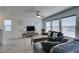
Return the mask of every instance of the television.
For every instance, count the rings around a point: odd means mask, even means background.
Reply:
[[[27,26],[27,31],[35,31],[35,26]]]

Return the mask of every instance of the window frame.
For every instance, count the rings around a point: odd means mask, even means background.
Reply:
[[[4,22],[4,31],[8,31],[6,32],[12,31],[12,20],[8,19],[5,19]],[[10,21],[11,24],[5,25],[6,21],[5,23],[6,20]],[[10,27],[10,30],[7,30],[8,27]]]
[[[62,22],[61,19],[63,19],[63,18],[73,17],[73,16],[76,16],[76,14],[73,15],[69,15],[69,16],[61,17],[61,18],[53,19],[53,20],[50,20],[51,23],[51,30],[52,30],[52,21],[54,21],[54,20],[59,20],[59,32],[62,32],[62,24],[61,24]],[[75,24],[75,37],[76,37],[76,24]],[[49,22],[48,20],[47,22]],[[76,20],[76,19],[75,19]],[[75,21],[76,22],[76,21]],[[70,36],[69,37],[70,37]]]
[[[59,27],[58,31],[56,32],[60,32],[60,20],[56,19],[58,20],[53,20],[52,23],[51,28],[52,26],[52,30],[53,32],[53,27],[52,24],[53,26],[53,21],[58,21]],[[54,29],[54,31],[55,31],[55,30]]]
[[[48,21],[44,24],[47,24],[47,22],[50,22],[50,30],[52,30],[52,25],[51,27],[52,22],[50,21]],[[48,32],[46,27],[45,25],[46,31],[47,32]]]
[[[61,21],[61,32],[63,32],[62,27],[62,19],[70,17],[74,17],[75,16],[76,17],[76,15],[71,15],[73,16],[67,16],[60,19]],[[76,19],[75,20],[75,31],[74,35],[75,35],[73,38],[77,37],[76,36]],[[69,36],[67,37],[72,37],[70,36]]]

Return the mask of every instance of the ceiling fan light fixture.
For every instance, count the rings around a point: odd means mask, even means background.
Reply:
[[[42,16],[37,16],[39,18]]]
[[[39,13],[36,14],[39,19],[41,17]]]
[[[36,14],[38,18],[44,17],[43,14],[42,16],[40,11],[36,11],[37,13]]]

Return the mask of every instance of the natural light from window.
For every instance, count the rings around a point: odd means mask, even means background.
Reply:
[[[51,31],[51,21],[47,22],[46,23],[46,31],[47,33],[50,29]]]
[[[11,31],[12,29],[12,21],[10,20],[4,20],[4,27],[5,31]]]
[[[52,21],[52,31],[55,31],[59,32],[59,20],[56,20]]]
[[[69,17],[61,19],[61,25],[62,31],[64,35],[64,36],[75,37],[75,33],[76,21],[76,16],[72,16],[70,17]]]

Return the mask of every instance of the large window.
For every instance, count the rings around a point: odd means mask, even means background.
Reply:
[[[60,31],[65,35],[63,36],[74,37],[75,39],[76,35],[76,31],[75,33],[76,27],[76,16],[69,16],[71,17],[66,17],[59,20],[55,20],[48,22],[46,22],[46,32],[48,32],[50,30],[59,32]]]
[[[75,37],[75,32],[76,20],[76,16],[72,16],[70,17],[69,17],[61,19],[61,25],[62,31],[64,35],[64,36]]]
[[[56,20],[52,21],[52,31],[55,31],[59,32],[59,20]]]
[[[51,31],[51,21],[47,22],[46,23],[46,31],[47,33],[50,29]]]
[[[12,29],[12,21],[10,20],[4,20],[4,27],[5,31],[11,31]]]

